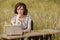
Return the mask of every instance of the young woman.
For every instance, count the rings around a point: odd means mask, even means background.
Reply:
[[[21,26],[23,33],[23,34],[28,32],[32,30],[33,30],[33,22],[30,16],[26,15],[28,14],[28,11],[26,5],[24,3],[18,2],[15,6],[15,11],[14,9],[15,14],[18,14],[12,18],[11,21],[12,25],[21,25]],[[24,40],[23,37],[22,40]],[[30,37],[29,40],[31,39]]]
[[[32,27],[31,26],[31,21],[32,21],[31,17],[27,15],[28,13],[28,11],[26,5],[23,3],[20,2],[16,4],[15,7],[15,11],[14,9],[15,14],[18,14],[12,18],[11,21],[12,25],[21,25],[23,32],[25,33],[30,31]]]

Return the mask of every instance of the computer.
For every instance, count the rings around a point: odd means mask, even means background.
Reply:
[[[22,30],[20,25],[5,25],[5,35],[10,35],[8,36],[13,35],[11,36],[18,35],[22,35]]]

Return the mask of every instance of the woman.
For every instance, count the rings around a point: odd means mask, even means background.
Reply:
[[[17,13],[17,16],[13,17],[11,20],[12,25],[21,25],[22,29],[24,33],[29,32],[31,29],[31,23],[32,19],[27,15],[28,11],[25,4],[20,2],[15,5],[15,10],[14,11],[16,15]]]

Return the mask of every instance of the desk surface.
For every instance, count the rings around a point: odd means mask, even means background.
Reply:
[[[60,33],[60,30],[55,30],[49,29],[46,29],[42,30],[32,31],[28,33],[24,34],[26,35],[16,36],[1,36],[1,38],[10,39],[22,38],[29,37],[40,36],[52,34]]]

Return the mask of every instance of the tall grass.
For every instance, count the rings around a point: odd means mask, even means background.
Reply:
[[[29,13],[28,11],[28,15],[32,17],[34,24],[34,30],[40,29],[38,30],[43,29],[56,29],[60,30],[60,0],[0,0],[0,33],[2,34],[4,30],[3,27],[4,29],[4,24],[6,20],[10,25],[10,20],[14,15],[15,17],[14,11],[14,7],[17,2],[24,2],[27,6]]]

